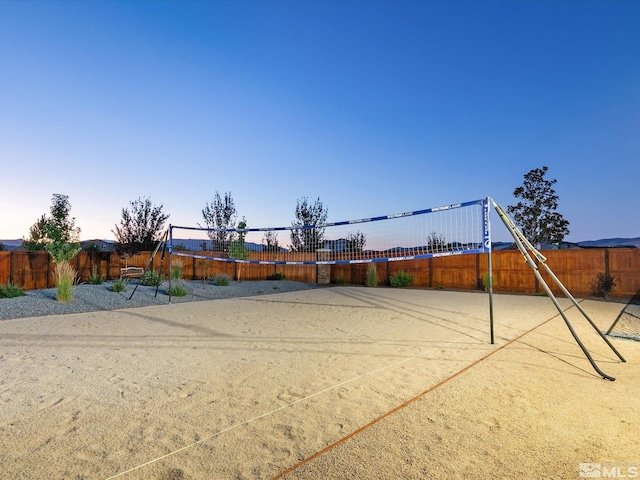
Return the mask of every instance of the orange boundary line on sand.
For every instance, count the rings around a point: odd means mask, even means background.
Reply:
[[[272,480],[278,480],[287,475],[318,458],[331,450],[363,432],[384,419],[415,402],[429,393],[445,384],[456,377],[508,346],[559,316],[558,313],[540,324],[525,332],[460,370],[449,377],[432,386],[428,389],[382,415],[372,421],[326,447],[272,478]],[[568,309],[573,308],[571,305]]]

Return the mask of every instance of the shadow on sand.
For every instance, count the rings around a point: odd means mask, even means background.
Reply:
[[[630,299],[621,311],[613,323],[605,333],[606,335],[619,338],[622,338],[640,341],[640,290],[638,290],[634,296]]]

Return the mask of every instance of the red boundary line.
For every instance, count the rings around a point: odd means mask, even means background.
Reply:
[[[283,472],[272,478],[272,480],[278,480],[295,471],[338,446],[342,444],[378,423],[382,420],[392,415],[402,409],[406,407],[465,372],[504,348],[516,342],[520,339],[559,316],[559,314],[557,314],[515,338],[467,366],[445,379],[434,385],[427,390],[419,394],[375,419],[369,423],[331,444]]]

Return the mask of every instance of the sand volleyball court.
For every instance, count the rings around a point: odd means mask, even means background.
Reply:
[[[495,345],[489,344],[488,295],[481,293],[348,287],[335,287],[261,296],[13,320],[0,322],[0,479],[234,479],[311,478],[485,478],[483,474],[535,474],[528,478],[545,478],[544,472],[578,475],[578,462],[614,461],[639,462],[638,446],[638,342],[612,340],[628,361],[625,365],[575,316],[577,329],[603,371],[617,377],[616,383],[600,379],[576,346],[550,300],[542,297],[495,295]],[[624,304],[587,301],[582,304],[603,330],[616,318]],[[577,428],[587,418],[594,431]],[[572,319],[577,310],[561,300]],[[562,458],[553,463],[555,447]]]

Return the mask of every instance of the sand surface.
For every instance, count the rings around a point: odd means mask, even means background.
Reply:
[[[338,287],[271,295],[14,320],[0,323],[0,479],[223,479],[412,478],[579,478],[579,463],[598,462],[616,466],[624,473],[640,461],[639,392],[640,343],[614,338],[610,340],[628,362],[623,364],[565,299],[561,303],[601,369],[617,378],[615,382],[603,380],[590,366],[549,299],[542,297],[495,295],[495,345],[489,345],[488,297],[483,293]],[[602,330],[606,330],[625,306],[621,303],[582,301],[582,305]]]

